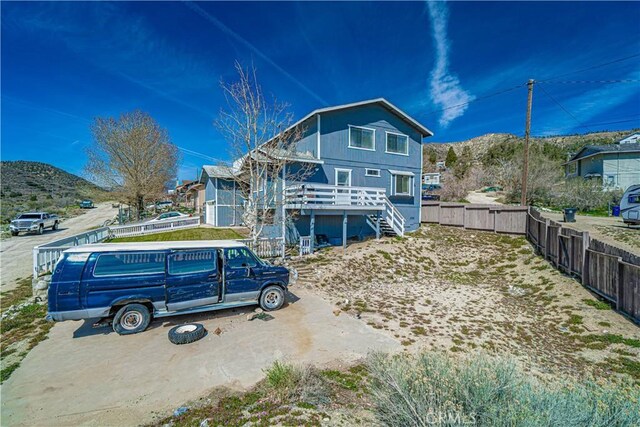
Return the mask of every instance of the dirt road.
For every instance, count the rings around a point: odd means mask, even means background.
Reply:
[[[559,213],[545,212],[541,212],[542,216],[561,223],[565,227],[572,228],[581,231],[588,231],[591,237],[601,241],[621,248],[636,255],[640,256],[640,226],[631,227],[625,225],[620,217],[599,217],[576,215],[576,222],[570,223],[563,222],[563,214]]]
[[[274,319],[246,321],[246,316],[253,308],[170,318],[152,322],[149,330],[137,335],[119,336],[109,328],[94,329],[82,322],[68,322],[57,324],[50,333],[48,338],[31,351],[18,369],[2,386],[2,425],[69,425],[139,425],[152,421],[154,410],[165,416],[183,403],[201,397],[214,387],[244,388],[252,385],[265,375],[263,370],[277,360],[334,367],[338,364],[348,364],[363,357],[370,351],[400,351],[399,342],[347,315],[336,315],[331,311],[335,308],[323,299],[293,285],[292,290],[295,294],[288,305],[270,314]],[[209,332],[201,341],[176,347],[167,340],[167,332],[173,324],[198,320]]]
[[[83,232],[93,227],[102,225],[105,220],[114,218],[118,210],[111,207],[111,202],[98,204],[94,209],[87,210],[85,214],[63,221],[57,231],[46,230],[43,235],[23,234],[0,241],[0,290],[5,291],[12,289],[15,285],[16,279],[27,277],[32,273],[32,247]]]
[[[473,191],[468,194],[466,198],[470,203],[479,204],[502,204],[495,200],[500,197],[496,192],[490,192],[486,193],[479,191]]]

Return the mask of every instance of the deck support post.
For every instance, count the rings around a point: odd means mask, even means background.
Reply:
[[[381,236],[380,229],[381,214],[380,211],[377,211],[376,216],[376,239],[378,239],[379,240]]]
[[[343,249],[346,250],[347,242],[347,228],[348,218],[347,211],[343,211],[343,234],[342,232],[343,238]]]
[[[310,252],[312,255],[314,251],[315,235],[315,211],[311,209],[310,216]]]

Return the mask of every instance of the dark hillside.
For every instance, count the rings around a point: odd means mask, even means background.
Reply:
[[[108,192],[92,183],[82,178],[45,163],[26,161],[0,161],[1,217],[2,223],[6,223],[18,213],[25,211],[42,210],[63,215],[71,213],[71,210],[78,208],[78,202],[83,199],[91,199],[95,202],[108,200]]]

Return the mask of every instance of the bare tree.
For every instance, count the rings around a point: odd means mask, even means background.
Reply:
[[[284,190],[281,186],[283,181],[301,181],[311,170],[307,163],[295,161],[310,153],[297,153],[296,145],[305,130],[300,126],[293,126],[293,115],[289,110],[289,105],[274,98],[269,101],[265,98],[263,91],[257,80],[255,67],[245,68],[236,62],[235,67],[238,74],[238,80],[232,83],[220,82],[228,106],[220,112],[220,117],[214,122],[229,144],[231,157],[237,159],[232,166],[228,166],[230,174],[236,182],[244,202],[242,213],[244,225],[249,228],[251,238],[255,240],[262,234],[265,225],[273,223],[273,218],[284,202]]]
[[[118,118],[96,118],[91,128],[95,143],[87,149],[88,162],[85,168],[87,173],[104,186],[113,190],[120,201],[136,207],[139,217],[143,211],[146,200],[152,200],[162,196],[169,182],[176,176],[179,157],[177,147],[171,143],[167,131],[159,126],[148,113],[137,110],[132,112],[123,114]]]

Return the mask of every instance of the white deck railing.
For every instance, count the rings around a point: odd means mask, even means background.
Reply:
[[[384,210],[385,189],[381,188],[365,187],[340,186],[320,184],[303,184],[290,186],[285,189],[285,203],[287,208],[300,209],[349,209]]]
[[[289,209],[315,209],[362,210],[381,211],[382,218],[398,235],[403,236],[405,228],[405,218],[386,196],[386,192],[384,188],[341,186],[321,184],[301,184],[287,187],[285,191],[285,207]]]
[[[193,216],[195,217],[177,218],[173,218],[157,221],[134,224],[121,226],[111,227],[111,237],[124,237],[142,235],[155,233],[172,231],[177,229],[192,228],[200,226],[200,216]]]

